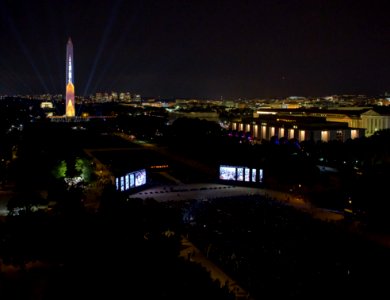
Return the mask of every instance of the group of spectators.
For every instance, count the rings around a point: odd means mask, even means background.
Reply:
[[[232,277],[256,299],[265,299],[283,297],[334,297],[335,293],[341,297],[363,296],[371,297],[375,294],[385,293],[390,263],[388,259],[389,249],[384,248],[349,233],[338,224],[319,220],[284,203],[279,202],[266,196],[256,195],[218,198],[200,201],[196,200],[176,204],[181,206],[184,221],[189,239],[211,260]]]

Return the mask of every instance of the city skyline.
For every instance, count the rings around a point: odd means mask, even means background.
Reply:
[[[387,75],[390,65],[389,21],[386,12],[386,1],[322,1],[318,0],[284,1],[225,1],[218,2],[188,1],[98,1],[59,1],[54,4],[50,1],[16,1],[0,0],[1,20],[0,39],[6,41],[0,49],[0,94],[62,94],[64,78],[63,63],[63,45],[70,35],[77,46],[77,61],[74,66],[77,71],[77,95],[85,96],[104,91],[130,91],[136,94],[165,98],[185,97],[233,99],[242,98],[299,96],[322,96],[334,94],[360,94],[377,95],[390,91],[390,82]]]

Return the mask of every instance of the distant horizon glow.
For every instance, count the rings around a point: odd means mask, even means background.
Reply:
[[[77,89],[82,97],[100,92],[123,91],[160,98],[243,99],[293,97],[310,97],[347,94],[382,95],[390,91],[388,72],[390,65],[390,45],[387,41],[390,28],[390,20],[387,15],[387,2],[381,1],[374,6],[371,1],[361,0],[350,5],[349,1],[302,0],[298,1],[240,1],[208,2],[172,0],[168,2],[162,1],[114,1],[102,0],[92,5],[87,1],[75,1],[59,0],[55,2],[31,0],[27,1],[1,1],[0,6],[1,26],[0,39],[5,42],[0,49],[0,94],[13,95],[38,94],[62,94],[66,74],[62,69],[63,45],[69,35],[77,46],[77,60],[71,70],[77,69]],[[39,6],[39,18],[35,17]]]

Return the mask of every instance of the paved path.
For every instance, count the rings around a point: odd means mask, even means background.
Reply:
[[[252,299],[247,291],[246,291],[241,287],[230,277],[225,273],[217,266],[206,257],[202,253],[199,249],[194,246],[189,240],[184,237],[182,239],[182,249],[180,253],[180,256],[196,263],[200,264],[209,272],[212,279],[220,282],[221,288],[227,284],[229,290],[235,294],[237,300],[240,299]]]

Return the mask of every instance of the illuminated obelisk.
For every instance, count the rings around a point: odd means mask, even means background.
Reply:
[[[73,45],[71,39],[72,38],[69,38],[67,43],[66,52],[66,117],[74,117],[75,115],[75,91],[74,84],[73,69],[74,71],[73,64]]]

